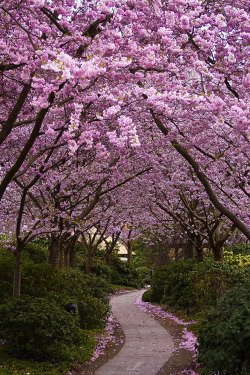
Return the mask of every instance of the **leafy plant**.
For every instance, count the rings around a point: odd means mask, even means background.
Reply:
[[[209,312],[206,318],[202,323],[198,336],[198,361],[202,363],[202,367],[201,374],[206,375],[214,374],[225,375],[248,375],[250,372],[250,348],[249,344],[250,336],[250,318],[249,314],[250,308],[250,283],[248,286],[238,285],[227,291],[223,297],[218,302],[217,306]]]
[[[74,352],[84,341],[84,332],[80,329],[78,320],[64,309],[50,301],[44,298],[19,297],[11,300],[0,307],[0,337],[7,342],[6,348],[15,356],[23,358],[33,358],[37,360],[45,359],[54,360],[74,360],[76,356]]]
[[[109,309],[109,304],[102,301],[92,296],[87,295],[78,301],[78,309],[79,313],[80,325],[82,329],[91,329],[104,328],[106,324],[106,320]]]
[[[122,262],[118,257],[114,255],[111,260],[111,283],[115,285],[122,285],[137,288],[141,287],[143,284],[142,277],[134,267],[134,266],[127,263]]]

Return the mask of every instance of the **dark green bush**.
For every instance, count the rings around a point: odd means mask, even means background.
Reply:
[[[99,261],[97,262],[96,262],[92,265],[91,265],[90,269],[91,273],[97,274],[96,275],[109,280],[111,279],[111,271],[110,267],[107,266]]]
[[[141,277],[144,285],[150,284],[151,283],[150,270],[149,268],[145,267],[137,267],[136,269],[137,271]]]
[[[13,254],[9,252],[10,251],[6,252],[1,251],[0,254],[0,304],[2,303],[12,295],[13,287],[14,264],[14,258]]]
[[[25,261],[22,268],[21,293],[22,295],[46,297],[48,293],[52,291],[55,292],[62,293],[63,287],[63,279],[60,271],[56,269],[51,265],[46,263],[39,264],[35,264],[30,261]]]
[[[239,243],[241,244],[229,245],[225,247],[225,251],[231,251],[235,254],[249,255],[250,253],[250,244],[249,244]]]
[[[176,263],[172,263],[167,269],[166,278],[164,285],[164,294],[162,300],[162,302],[171,306],[174,306],[178,308],[186,308],[190,306],[190,301],[192,293],[192,288],[194,287],[191,283],[189,277],[190,272],[193,270],[196,264],[196,261],[189,259],[184,261],[180,261]]]
[[[151,287],[151,300],[155,302],[161,302],[177,308],[186,308],[191,307],[197,310],[211,306],[215,306],[218,299],[222,296],[224,292],[238,283],[244,284],[249,280],[250,272],[250,267],[246,265],[244,267],[234,264],[228,264],[214,261],[213,259],[208,257],[202,262],[197,263],[195,260],[185,260],[160,268],[154,272]]]
[[[166,266],[162,266],[164,267],[160,267],[153,273],[152,277],[151,286],[151,298],[152,302],[159,302],[162,300],[164,292],[164,288],[168,273],[168,267]]]
[[[151,302],[151,290],[148,290],[144,292],[142,296],[142,301],[145,302]]]
[[[81,328],[86,329],[91,329],[104,328],[106,324],[106,320],[109,310],[109,304],[102,301],[90,295],[86,295],[83,299],[78,301],[78,308],[80,323]]]
[[[133,265],[126,263],[122,262],[118,257],[114,255],[111,260],[111,283],[115,285],[121,285],[136,288],[140,288],[143,284],[142,277],[134,267]]]
[[[23,358],[33,358],[37,360],[45,359],[54,360],[74,360],[74,351],[84,340],[84,333],[80,328],[77,318],[52,302],[44,298],[31,298],[26,296],[13,299],[0,306],[0,335],[1,339],[6,340],[8,349],[13,355]]]
[[[231,265],[215,261],[212,259],[208,258],[201,262],[196,264],[189,274],[189,281],[193,287],[190,291],[190,304],[198,306],[212,306],[216,305],[217,301],[224,293],[227,290],[239,283],[245,284],[249,280],[250,272],[250,267],[240,267],[236,265]]]
[[[30,242],[24,247],[23,252],[23,256],[26,256],[35,263],[37,264],[40,263],[45,263],[47,259],[47,248],[43,246],[45,245],[42,243],[38,243]]]
[[[218,302],[217,306],[207,315],[206,320],[202,322],[198,337],[199,346],[198,347],[198,360],[202,365],[201,375],[217,374],[222,375],[250,375],[250,317],[249,313],[250,309],[250,283],[246,286],[238,285],[229,290],[225,294]]]
[[[171,265],[158,268],[153,274],[151,285],[151,300],[154,302],[162,302],[180,308],[184,307],[188,307],[190,302],[190,295],[191,285],[188,277],[190,272],[194,267],[196,263],[194,260],[187,260],[173,263]]]

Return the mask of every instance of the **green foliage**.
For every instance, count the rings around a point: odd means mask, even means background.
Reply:
[[[59,306],[44,298],[32,298],[24,296],[16,298],[11,300],[0,307],[0,334],[2,339],[7,341],[7,348],[13,355],[23,358],[33,358],[37,360],[45,359],[54,360],[73,360],[77,358],[75,351],[84,340],[84,332],[80,329],[78,320]]]
[[[233,252],[233,254],[250,255],[250,244],[240,243],[241,244],[229,245],[225,247],[225,251]]]
[[[152,301],[157,302],[161,302],[178,307],[187,307],[189,304],[190,287],[190,283],[188,277],[189,273],[195,265],[195,260],[188,260],[175,263],[173,263],[169,266],[161,267],[154,272],[151,285],[151,291],[152,289],[151,297]]]
[[[232,265],[224,263],[214,261],[208,258],[204,262],[198,263],[190,274],[190,281],[193,286],[191,296],[191,303],[202,306],[206,305],[211,306],[215,305],[217,301],[223,294],[227,290],[234,286],[235,284],[240,283],[245,284],[249,280],[250,272],[250,268],[248,267],[243,268],[240,266],[234,264]]]
[[[61,362],[56,364],[47,362],[37,362],[25,360],[16,359],[10,356],[5,353],[2,353],[1,346],[0,347],[0,375],[13,375],[17,374],[20,375],[26,375],[30,372],[30,375],[53,375],[64,374],[66,371],[71,369],[74,363],[68,362]]]
[[[14,264],[14,256],[11,252],[4,249],[0,249],[0,276],[1,274],[0,281],[0,304],[2,303],[12,295],[13,287]]]
[[[176,263],[172,263],[169,267],[166,268],[164,286],[164,293],[161,301],[166,304],[180,308],[185,308],[189,307],[190,303],[190,297],[192,293],[192,285],[189,278],[189,274],[194,268],[196,264],[195,260],[188,259],[190,260],[180,261]]]
[[[46,262],[47,258],[47,248],[45,244],[44,243],[40,243],[30,242],[24,247],[23,251],[23,255],[24,257],[26,256],[32,261],[37,264]]]
[[[223,297],[219,300],[217,305],[207,316],[206,320],[202,322],[202,327],[199,332],[198,337],[199,346],[198,347],[198,359],[202,364],[201,375],[217,374],[222,375],[248,375],[250,372],[250,317],[249,313],[250,309],[250,283],[246,286],[238,285],[227,291]]]
[[[60,271],[56,269],[51,265],[46,263],[39,264],[35,264],[31,261],[27,261],[23,263],[22,275],[21,290],[22,295],[46,297],[50,291],[61,293],[63,286],[63,279]]]
[[[142,296],[142,301],[145,302],[151,302],[151,290],[148,290],[144,292]]]
[[[149,284],[151,283],[150,274],[150,269],[146,267],[137,267],[136,269],[139,274],[141,277],[143,281],[143,283],[144,285]]]
[[[119,285],[128,286],[136,288],[140,288],[143,284],[142,278],[138,272],[134,267],[134,266],[127,263],[122,262],[118,257],[114,255],[111,260],[111,283],[115,285]]]
[[[80,323],[81,328],[86,329],[91,329],[104,328],[106,324],[106,320],[109,310],[109,306],[108,301],[105,305],[101,300],[87,294],[82,300],[78,301],[78,308]]]
[[[90,267],[91,273],[93,273],[96,275],[106,279],[110,281],[111,279],[111,271],[110,267],[106,266],[104,263],[99,260],[98,260]]]
[[[224,254],[224,262],[227,264],[232,265],[236,265],[242,267],[250,266],[250,253],[235,253],[232,251],[225,251]]]
[[[167,277],[168,269],[165,265],[164,267],[159,267],[153,274],[152,280],[151,283],[151,298],[152,302],[159,302],[162,300],[164,292],[164,288],[165,282]]]
[[[222,296],[224,292],[238,283],[244,284],[249,280],[250,274],[250,268],[246,262],[242,265],[239,261],[239,255],[233,255],[235,261],[230,264],[218,262],[209,257],[202,262],[197,262],[193,260],[187,260],[174,263],[166,267],[163,267],[154,272],[151,288],[152,291],[151,296],[152,301],[157,302],[161,302],[177,308],[186,308],[191,307],[196,310],[211,306],[215,306],[218,299]],[[237,257],[238,263],[236,261]]]

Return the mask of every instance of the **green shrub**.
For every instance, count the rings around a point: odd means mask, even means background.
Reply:
[[[217,305],[207,316],[206,320],[202,322],[202,327],[199,332],[198,337],[199,346],[198,347],[198,360],[202,365],[201,374],[206,375],[214,374],[227,375],[248,375],[250,372],[250,318],[249,314],[250,308],[250,283],[248,286],[238,285],[227,291],[223,297],[219,300]]]
[[[190,304],[197,307],[212,306],[216,305],[217,301],[224,293],[227,290],[239,283],[245,284],[249,280],[250,272],[250,267],[243,267],[233,264],[228,264],[214,261],[213,259],[208,258],[201,262],[196,264],[189,274],[189,281],[192,287],[189,292]]]
[[[90,329],[105,328],[107,315],[109,311],[109,304],[102,301],[90,295],[85,295],[82,299],[78,301],[78,309],[80,321],[80,327],[84,329]]]
[[[225,247],[225,251],[233,252],[235,254],[250,255],[250,244],[247,244],[242,243],[238,244],[232,245],[228,245]]]
[[[149,268],[145,267],[137,267],[136,269],[140,276],[141,276],[143,283],[143,285],[146,285],[151,283],[150,270]]]
[[[108,280],[112,279],[111,278],[111,271],[110,267],[106,266],[106,265],[99,261],[98,261],[91,265],[90,269],[91,273],[93,273],[98,276]]]
[[[189,276],[190,273],[194,268],[196,264],[196,260],[189,259],[188,260],[180,261],[176,263],[172,263],[167,269],[166,279],[164,285],[164,294],[162,300],[162,302],[171,306],[174,306],[178,308],[186,308],[190,306],[190,301],[192,293],[192,289],[193,287],[190,281]]]
[[[168,271],[168,267],[166,266],[162,266],[164,267],[160,267],[153,273],[152,277],[151,286],[151,298],[152,302],[157,302],[157,303],[161,301],[163,297],[164,292],[164,288],[167,277]]]
[[[142,296],[142,301],[145,302],[151,302],[151,290],[148,290],[144,292]]]
[[[111,283],[115,285],[121,285],[136,288],[140,288],[143,284],[142,277],[134,267],[133,265],[126,263],[122,262],[117,256],[113,255],[111,261]]]
[[[46,263],[39,264],[35,264],[30,261],[25,261],[22,268],[21,291],[22,296],[23,295],[44,297],[45,298],[50,291],[61,293],[64,287],[63,283],[63,279],[60,271],[55,268],[51,265]]]
[[[75,360],[75,350],[84,340],[84,332],[80,329],[78,320],[64,309],[44,298],[17,297],[0,306],[0,338],[7,341],[7,349],[15,356],[23,358],[33,358],[37,360],[45,359],[54,360]]]
[[[214,261],[213,259],[208,257],[202,262],[197,262],[194,260],[185,260],[160,268],[154,272],[151,285],[151,300],[154,302],[161,302],[177,308],[186,308],[191,307],[197,310],[211,306],[215,306],[218,299],[222,296],[224,292],[238,283],[244,284],[249,280],[250,274],[250,268],[246,262],[244,266],[236,264],[228,264]],[[234,257],[240,257],[238,255]]]
[[[13,287],[14,264],[14,258],[13,253],[7,252],[2,252],[1,250],[0,255],[0,304],[2,303],[12,295]]]
[[[42,246],[44,246],[44,244],[40,243],[42,244],[31,242],[30,242],[24,247],[23,252],[23,256],[27,256],[30,260],[37,264],[40,263],[45,263],[47,259],[47,248]]]

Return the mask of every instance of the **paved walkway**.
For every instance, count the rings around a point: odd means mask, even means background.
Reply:
[[[95,375],[155,375],[169,358],[174,348],[174,343],[171,336],[163,327],[147,314],[137,307],[135,303],[137,298],[144,293],[142,291],[138,291],[117,296],[111,299],[112,312],[121,325],[126,337],[125,344],[119,353],[111,360],[97,370]]]

